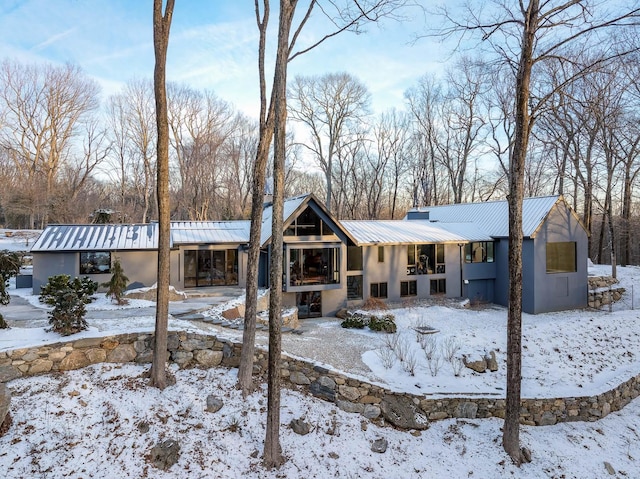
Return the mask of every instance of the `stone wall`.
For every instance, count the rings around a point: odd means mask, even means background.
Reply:
[[[384,388],[324,368],[309,362],[283,356],[281,364],[283,381],[286,386],[331,402],[344,411],[361,414],[372,421],[382,417],[396,426],[405,429],[418,429],[426,427],[429,421],[451,418],[504,418],[506,401],[501,397],[470,396],[464,397],[432,397],[421,395],[395,393]],[[0,384],[21,377],[82,368],[92,364],[104,362],[119,363],[151,363],[154,336],[150,333],[129,333],[121,335],[96,338],[87,338],[36,347],[0,352]],[[550,425],[558,422],[579,421],[594,421],[622,408],[640,394],[640,374],[598,396],[542,399],[522,399],[521,423],[531,425]],[[168,338],[169,359],[181,368],[198,367],[238,367],[242,345],[208,335],[170,331]],[[259,349],[256,353],[254,372],[260,376],[266,373],[266,352]]]
[[[589,294],[588,292],[588,306],[597,309],[603,306],[620,300],[625,291],[625,289],[621,287],[613,287],[620,282],[611,276],[590,276],[588,279]]]

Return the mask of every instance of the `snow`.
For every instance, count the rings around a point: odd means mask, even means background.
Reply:
[[[0,440],[0,468],[6,478],[39,477],[132,477],[176,478],[223,477],[270,478],[380,478],[468,477],[569,478],[640,477],[640,399],[596,422],[521,428],[521,443],[532,451],[533,462],[516,468],[501,448],[501,419],[434,421],[426,431],[410,433],[379,426],[356,414],[343,413],[332,404],[289,390],[282,390],[281,441],[286,463],[278,470],[266,471],[261,464],[266,418],[266,390],[261,388],[245,400],[234,386],[237,370],[173,370],[177,383],[161,391],[146,386],[145,366],[100,364],[77,371],[11,381],[13,427]],[[285,335],[283,345],[288,354],[310,358],[397,391],[437,395],[505,396],[506,309],[494,306],[470,310],[452,302],[438,305],[417,304],[390,311],[396,318],[399,340],[405,344],[405,357],[415,356],[414,376],[394,354],[385,366],[384,353],[389,336],[364,330],[344,330],[337,321],[325,321],[307,335]],[[596,395],[640,373],[640,313],[632,308],[631,290],[640,283],[640,267],[617,268],[621,286],[628,290],[612,312],[587,310],[523,316],[523,398]],[[91,305],[90,330],[73,337],[153,330],[154,316],[147,314],[149,304],[130,304],[127,311],[118,306],[101,316],[99,310],[113,307],[103,298]],[[0,350],[60,341],[60,337],[37,325],[0,331]],[[144,459],[150,448],[163,438],[176,438],[182,447],[179,461],[167,472],[158,471]],[[495,350],[500,370],[481,374],[462,367],[457,377],[455,365],[443,358],[446,344],[459,346],[453,357],[467,356],[471,362]],[[429,326],[439,331],[431,336],[437,346],[430,367],[414,327]],[[169,328],[221,332],[206,324],[171,319]],[[313,428],[307,436],[296,435],[288,426],[292,419],[304,418]],[[216,413],[206,412],[206,397],[212,393],[224,399],[224,407]],[[384,437],[390,445],[384,454],[371,452],[371,442]],[[361,369],[354,363],[339,359],[353,353],[360,355]],[[609,274],[607,267],[593,266],[589,274]],[[225,336],[238,340],[242,332],[222,329]],[[38,306],[27,291],[11,290]],[[610,477],[604,463],[609,463],[617,473]],[[440,366],[434,375],[434,358],[440,355]],[[150,429],[139,427],[145,421]]]

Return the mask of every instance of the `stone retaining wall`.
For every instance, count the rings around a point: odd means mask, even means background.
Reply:
[[[505,399],[493,397],[432,397],[397,393],[321,367],[312,363],[283,356],[281,364],[283,381],[286,386],[331,402],[344,411],[361,414],[371,420],[382,416],[400,428],[415,429],[431,421],[452,418],[503,418],[505,413]],[[153,333],[129,333],[121,335],[97,338],[87,338],[36,347],[0,352],[0,384],[21,377],[82,368],[100,362],[123,363],[151,363],[153,347]],[[531,425],[550,425],[558,422],[579,421],[594,421],[622,408],[640,394],[640,374],[609,391],[596,396],[543,399],[522,399],[521,423]],[[168,338],[169,359],[181,368],[198,367],[238,367],[242,345],[208,335],[170,331]],[[266,371],[266,351],[257,350],[254,369],[255,374],[264,375]]]
[[[588,285],[589,289],[588,296],[588,306],[597,309],[603,306],[620,300],[625,291],[625,288],[619,287],[613,287],[620,282],[611,276],[590,276],[588,279]]]

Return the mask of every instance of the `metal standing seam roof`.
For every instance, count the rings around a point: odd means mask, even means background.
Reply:
[[[263,245],[272,237],[272,213],[273,209],[272,205],[264,207],[262,216],[261,239],[261,245]],[[305,201],[305,200],[311,196],[307,194],[291,198],[285,200],[283,206],[283,214],[284,222],[285,224],[290,217]]]
[[[31,252],[60,251],[121,250],[152,250],[158,248],[158,238],[157,223],[149,224],[129,224],[63,225],[48,225],[31,248]]]
[[[173,245],[184,244],[229,244],[248,243],[250,235],[250,221],[240,220],[235,221],[175,221],[171,223],[171,236]]]
[[[432,222],[428,220],[413,220],[409,221],[401,220],[355,220],[342,222],[343,227],[354,237],[358,245],[387,244],[441,243],[453,243],[475,241],[490,241],[491,237],[479,230],[475,225],[468,223],[461,224],[457,223],[445,224]]]
[[[411,210],[414,211],[429,211],[429,220],[445,223],[473,223],[480,230],[493,237],[508,237],[509,231],[509,223],[508,204],[506,200],[480,203],[471,203],[424,207]],[[562,197],[557,195],[554,196],[525,198],[523,202],[523,234],[526,238],[534,235],[539,226],[546,218],[554,206]]]

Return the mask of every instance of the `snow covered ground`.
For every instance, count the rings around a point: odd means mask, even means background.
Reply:
[[[635,400],[623,410],[594,423],[572,423],[541,427],[522,427],[521,442],[533,452],[533,462],[516,468],[501,448],[501,420],[446,420],[432,423],[429,429],[416,435],[376,426],[356,414],[346,414],[331,404],[290,391],[283,391],[281,424],[282,450],[288,461],[278,471],[266,471],[260,466],[265,423],[266,393],[260,389],[244,402],[234,386],[236,370],[174,370],[177,382],[162,392],[146,387],[142,366],[105,364],[63,374],[11,381],[13,427],[0,441],[0,471],[10,478],[35,477],[142,477],[353,478],[506,477],[529,478],[640,478],[640,399]],[[343,330],[337,321],[327,321],[307,336],[288,335],[283,345],[293,355],[313,358],[337,369],[350,370],[338,357],[341,350],[361,351],[362,367],[355,373],[395,390],[436,394],[465,393],[503,395],[505,386],[506,309],[497,307],[469,311],[455,306],[413,306],[394,310],[405,357],[415,357],[414,372],[394,355],[388,358],[385,336],[365,330]],[[640,372],[640,311],[632,310],[631,287],[640,292],[640,268],[630,267],[617,270],[627,294],[613,311],[574,311],[523,317],[523,397],[583,396],[600,393]],[[104,317],[89,320],[91,330],[81,335],[153,330],[153,315],[136,316],[147,304],[132,304],[128,311],[118,311],[129,319]],[[181,443],[181,460],[166,473],[151,467],[144,458],[152,446],[162,438],[175,438]],[[0,331],[0,350],[60,340],[40,326]],[[444,359],[447,349],[455,349],[454,358],[466,354],[470,361],[496,350],[499,372],[478,374]],[[436,329],[431,366],[413,328],[426,325]],[[302,417],[313,426],[310,434],[301,437],[290,430],[289,422]],[[207,395],[218,394],[226,405],[216,413],[205,412]],[[171,329],[211,330],[208,325],[171,320]],[[371,452],[371,442],[383,436],[390,445],[384,454]],[[105,299],[91,305],[93,311],[107,307]],[[608,268],[594,266],[592,274],[608,274]],[[223,334],[236,339],[242,333],[226,329]],[[341,338],[339,343],[328,343],[326,337]],[[13,291],[33,301],[25,291]],[[440,366],[434,367],[435,358],[439,356]]]

